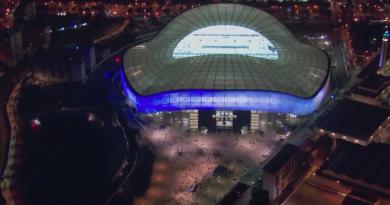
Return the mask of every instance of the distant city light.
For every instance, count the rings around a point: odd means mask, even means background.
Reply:
[[[79,29],[80,27],[84,27],[88,25],[86,22],[85,23],[79,24],[75,24],[71,26],[66,27],[62,27],[56,30],[57,31],[62,31],[70,29]]]
[[[325,41],[324,43],[327,47],[328,45],[329,47],[330,43],[329,41]]]

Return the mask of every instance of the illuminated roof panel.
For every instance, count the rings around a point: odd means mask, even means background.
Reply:
[[[166,91],[179,90],[268,90],[286,93],[301,97],[309,97],[318,91],[325,80],[328,68],[328,58],[324,52],[316,48],[301,43],[279,22],[266,12],[247,6],[235,4],[212,4],[205,6],[197,7],[182,14],[171,21],[158,35],[148,42],[129,49],[124,55],[124,70],[132,88],[141,95],[151,95]],[[229,32],[224,32],[226,36],[221,35],[221,29],[229,30]],[[202,39],[205,44],[195,43]],[[199,35],[206,35],[200,39]],[[252,42],[248,42],[253,37]]]
[[[250,29],[239,26],[227,25],[216,25],[199,29],[191,33],[181,40],[175,48],[172,55],[174,59],[182,58],[216,54],[241,55],[262,58],[274,60],[278,58],[278,55],[274,45],[267,39],[259,33]]]

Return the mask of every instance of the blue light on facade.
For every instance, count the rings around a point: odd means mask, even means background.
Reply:
[[[299,115],[304,115],[312,113],[322,102],[329,90],[329,77],[319,92],[314,96],[310,98],[300,98],[289,94],[269,91],[255,91],[215,90],[178,90],[158,93],[156,94],[145,96],[138,95],[129,85],[123,70],[120,71],[120,78],[123,89],[128,99],[140,113],[151,113],[168,111],[185,110],[197,109],[200,110],[248,110],[269,112],[294,114]]]

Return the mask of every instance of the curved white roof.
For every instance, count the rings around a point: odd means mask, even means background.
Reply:
[[[124,54],[124,69],[130,84],[136,92],[142,95],[150,95],[165,91],[189,89],[224,90],[268,90],[292,94],[301,97],[309,97],[316,93],[326,78],[328,67],[328,58],[323,51],[300,42],[277,20],[266,12],[252,7],[235,4],[212,4],[195,8],[183,13],[170,22],[158,35],[148,42],[131,48]]]

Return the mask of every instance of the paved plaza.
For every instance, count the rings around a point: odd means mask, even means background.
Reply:
[[[167,127],[162,129],[158,128],[151,128],[143,131],[142,136],[154,146],[157,154],[151,178],[151,183],[145,195],[135,199],[135,205],[165,205],[214,204],[218,201],[239,181],[249,184],[253,183],[256,178],[257,169],[268,156],[273,148],[281,143],[280,137],[271,131],[264,135],[256,134],[248,134],[244,135],[236,134],[206,134],[191,132],[186,132],[174,127]],[[228,171],[222,176],[213,176],[213,170],[219,166],[226,167]]]

